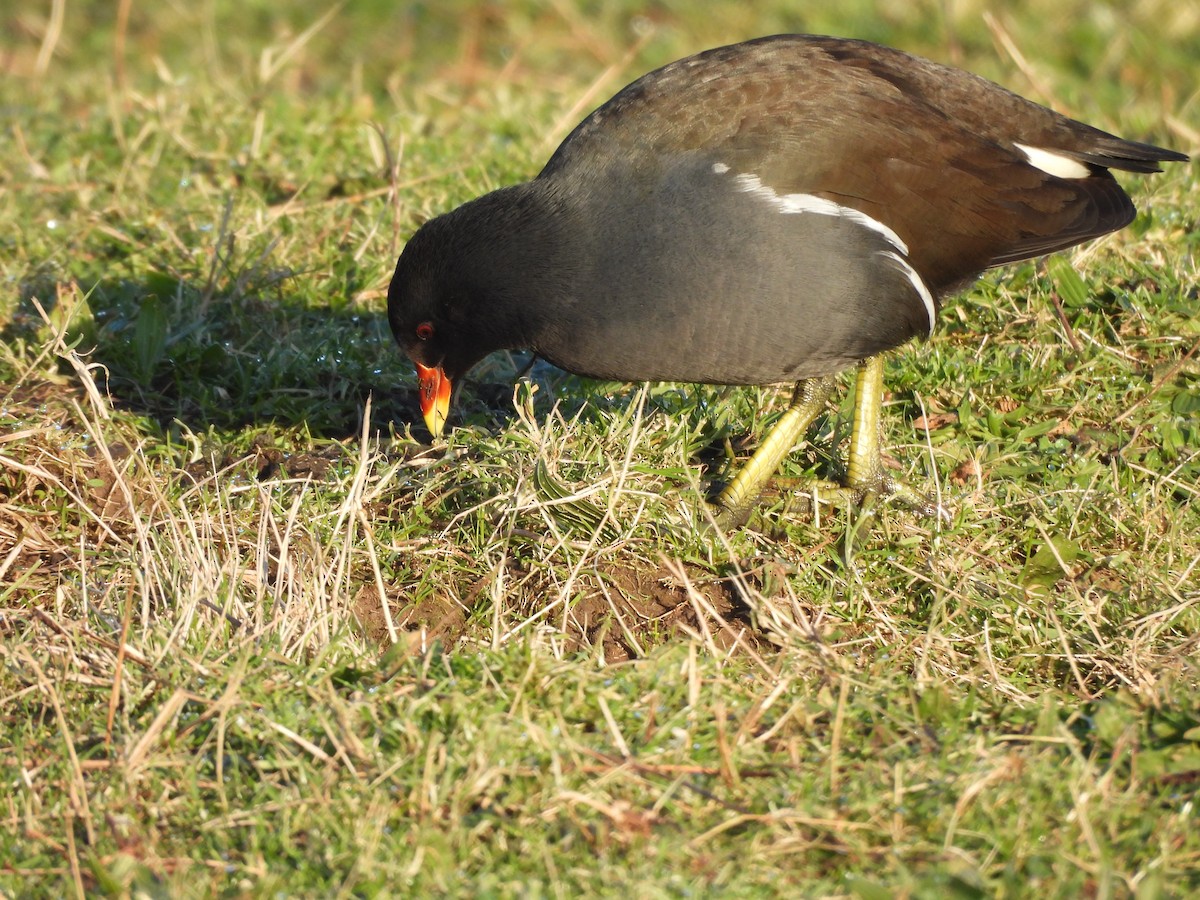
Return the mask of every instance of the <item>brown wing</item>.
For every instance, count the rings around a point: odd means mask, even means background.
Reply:
[[[864,42],[809,36],[778,36],[715,50],[674,63],[631,84],[581,123],[554,154],[539,177],[578,172],[577,159],[602,170],[606,159],[627,162],[649,155],[695,153],[759,179],[779,194],[811,193],[858,209],[897,232],[909,247],[909,260],[936,292],[946,290],[990,266],[1047,253],[1120,228],[1132,219],[1135,208],[1107,170],[1156,171],[1155,161],[1186,158],[1170,151],[1121,139],[1055,113],[969,73]],[[1083,164],[1084,177],[1061,178],[1033,165],[1018,145],[1034,147]]]

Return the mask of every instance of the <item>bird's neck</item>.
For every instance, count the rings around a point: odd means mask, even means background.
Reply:
[[[570,207],[550,183],[538,179],[490,193],[458,209],[472,225],[470,229],[458,232],[462,243],[452,263],[459,270],[449,275],[461,285],[461,293],[475,309],[474,322],[490,331],[492,340],[510,349],[536,347],[538,323],[545,320],[545,310],[570,299],[577,255],[568,246]]]

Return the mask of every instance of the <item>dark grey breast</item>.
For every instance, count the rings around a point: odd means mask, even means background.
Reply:
[[[933,328],[934,299],[905,259],[906,248],[896,233],[864,216],[812,195],[780,195],[749,173],[738,173],[716,153],[704,151],[616,158],[572,181],[571,277],[554,296],[542,298],[547,312],[530,341],[533,348],[552,362],[580,374],[626,380],[667,380],[760,385],[836,371]]]

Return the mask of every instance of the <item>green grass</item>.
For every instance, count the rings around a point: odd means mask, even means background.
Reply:
[[[1195,163],[1128,183],[1141,214],[1131,228],[1071,253],[993,273],[944,310],[936,337],[891,356],[885,441],[903,478],[940,490],[951,516],[940,523],[893,508],[807,511],[802,481],[832,472],[850,419],[845,399],[792,457],[752,526],[723,538],[703,527],[703,494],[756,444],[787,398],[783,390],[594,384],[541,367],[513,390],[523,357],[491,359],[472,374],[447,445],[423,445],[411,371],[387,332],[384,292],[400,247],[420,222],[486,190],[531,176],[581,115],[646,69],[704,47],[787,29],[871,38],[964,66],[1118,134],[1200,151],[1200,21],[1186,3],[1025,0],[985,21],[986,3],[728,4],[348,4],[335,10],[261,3],[133,4],[123,30],[110,4],[68,1],[1,15],[0,284],[0,893],[9,896],[410,895],[514,896],[1187,896],[1200,890],[1200,292]],[[572,493],[565,504],[546,494],[546,472]]]

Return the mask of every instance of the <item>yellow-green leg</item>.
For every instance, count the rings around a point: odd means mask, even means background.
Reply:
[[[735,527],[744,523],[764,486],[796,444],[801,436],[823,409],[834,385],[832,376],[804,380],[797,384],[788,408],[768,434],[761,445],[731,483],[724,488],[716,500],[718,524],[724,527]]]
[[[846,489],[863,493],[881,490],[885,481],[882,451],[883,357],[877,356],[864,361],[858,367],[856,378],[854,411],[847,462]]]
[[[929,516],[945,514],[934,499],[887,475],[882,458],[882,417],[884,364],[881,355],[864,361],[857,369],[855,407],[848,454],[846,488],[855,503],[863,503],[868,495],[875,494],[898,501],[904,506]]]
[[[928,515],[942,514],[940,508],[929,498],[887,475],[882,458],[883,357],[876,356],[860,363],[856,378],[854,411],[844,485],[821,485],[824,497],[829,500],[847,499],[860,505],[872,495],[894,497],[904,505]],[[834,384],[832,376],[798,382],[790,406],[742,470],[717,498],[717,523],[723,527],[734,527],[745,523],[763,488],[812,422],[822,410]]]

